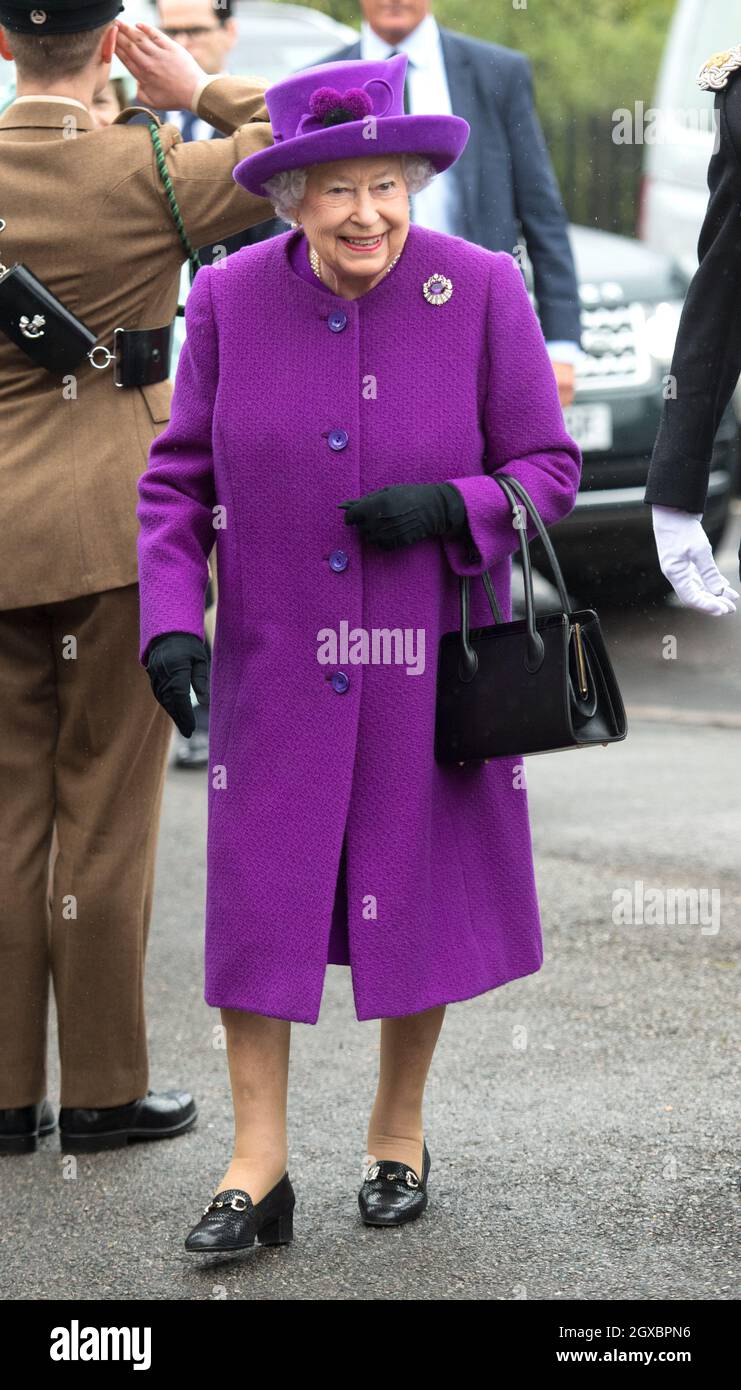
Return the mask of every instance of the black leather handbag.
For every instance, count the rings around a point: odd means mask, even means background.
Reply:
[[[626,738],[627,724],[623,700],[594,609],[572,610],[563,577],[543,520],[522,484],[509,474],[491,473],[511,503],[523,565],[526,618],[504,623],[488,570],[481,575],[495,623],[489,627],[470,628],[469,576],[460,576],[461,630],[443,634],[439,644],[434,758],[441,764],[462,764],[615,742]],[[536,616],[528,538],[528,515],[542,541],[555,578],[562,610]]]

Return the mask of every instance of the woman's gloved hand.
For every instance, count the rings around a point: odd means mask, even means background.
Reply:
[[[392,550],[429,537],[463,534],[468,529],[465,504],[461,495],[451,483],[387,486],[356,499],[347,500],[337,505],[345,508],[345,524],[358,526],[363,538],[374,543],[384,550]]]
[[[702,525],[702,513],[697,514],[664,505],[652,505],[653,528],[661,570],[685,605],[719,617],[736,611],[735,600],[740,596],[727,583],[715,564],[710,541]]]
[[[183,736],[189,739],[195,728],[195,719],[191,701],[190,690],[191,684],[202,707],[209,705],[209,657],[204,643],[192,633],[175,632],[158,636],[150,643],[146,667],[155,697],[170,716]]]

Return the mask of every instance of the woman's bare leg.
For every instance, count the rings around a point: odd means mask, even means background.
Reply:
[[[420,1013],[381,1020],[380,1068],[377,1092],[369,1123],[367,1137],[367,1151],[377,1159],[391,1159],[406,1163],[421,1177],[424,1130],[422,1112],[424,1090],[431,1061],[447,1007],[443,1005]]]
[[[246,1191],[256,1205],[275,1185],[287,1169],[287,1092],[291,1025],[289,1021],[244,1011],[221,1009],[221,1016],[226,1032],[227,1052],[235,1121],[235,1134],[233,1158],[217,1191],[236,1188]]]

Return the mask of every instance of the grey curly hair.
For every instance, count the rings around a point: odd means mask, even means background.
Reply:
[[[301,202],[305,193],[308,171],[306,167],[281,171],[265,181],[264,187],[278,217],[290,223],[293,211]],[[437,172],[430,160],[425,156],[402,153],[400,157],[403,175],[407,191],[411,195],[419,192],[436,177]]]

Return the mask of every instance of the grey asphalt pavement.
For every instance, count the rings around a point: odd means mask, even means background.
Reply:
[[[739,789],[741,785],[741,616],[714,621],[667,603],[656,611],[603,615],[628,706],[630,734],[621,745],[527,759],[528,788],[545,943],[545,964],[538,974],[448,1009],[426,1094],[426,1130],[432,1161],[428,1212],[405,1229],[383,1231],[361,1226],[356,1199],[377,1062],[378,1022],[356,1022],[348,969],[329,966],[319,1024],[293,1026],[288,1167],[297,1193],[294,1245],[225,1258],[189,1257],[181,1245],[227,1164],[231,1134],[225,1055],[217,1046],[219,1015],[201,1000],[206,775],[170,769],[167,786],[147,982],[152,1086],[192,1088],[201,1107],[198,1127],[182,1139],[78,1158],[76,1169],[49,1138],[34,1156],[0,1160],[3,1207],[0,1296],[7,1298],[458,1300],[730,1300],[738,1297],[738,983],[741,876],[739,872]],[[676,926],[614,922],[614,893],[641,889],[718,890],[718,920]],[[739,517],[723,550],[723,568],[733,581]],[[661,655],[665,634],[678,635],[678,659],[668,664]]]

